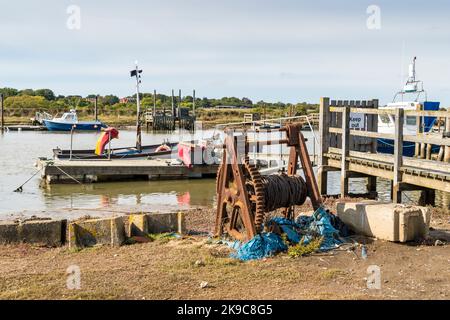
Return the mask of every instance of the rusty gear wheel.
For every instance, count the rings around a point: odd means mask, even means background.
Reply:
[[[263,186],[262,182],[261,175],[256,166],[250,163],[249,159],[245,158],[243,166],[243,172],[246,179],[245,185],[250,198],[254,220],[257,232],[261,231],[261,228],[265,218],[265,199]]]

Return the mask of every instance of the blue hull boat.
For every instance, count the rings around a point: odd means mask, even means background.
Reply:
[[[84,122],[78,121],[77,115],[75,110],[70,110],[70,112],[66,113],[65,112],[61,118],[55,118],[52,120],[44,119],[43,122],[46,128],[50,131],[70,131],[73,129],[77,131],[99,131],[103,128],[107,128],[107,125],[99,121],[88,121]]]
[[[98,121],[96,122],[83,122],[69,123],[59,122],[51,120],[43,120],[44,124],[49,131],[71,131],[73,127],[76,131],[100,131],[102,127],[103,128],[105,128],[108,126],[103,123]]]

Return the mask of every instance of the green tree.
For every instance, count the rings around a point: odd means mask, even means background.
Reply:
[[[120,100],[117,96],[113,95],[107,95],[103,98],[103,102],[106,106],[107,105],[111,106],[120,102]]]
[[[25,90],[20,90],[19,93],[19,95],[23,96],[27,95],[25,96],[35,96],[35,93],[33,89],[23,89]]]
[[[9,88],[5,87],[0,89],[0,94],[3,94],[5,99],[8,97],[14,96],[18,95],[19,91],[18,90],[13,88]]]
[[[49,105],[50,105],[48,99],[47,101],[44,97],[38,96],[34,96],[20,95],[18,96],[13,96],[9,97],[5,100],[5,104],[7,108],[16,109],[48,109]]]
[[[37,96],[41,96],[48,100],[48,101],[52,101],[55,100],[55,95],[53,91],[49,89],[39,89],[35,91],[35,95]]]

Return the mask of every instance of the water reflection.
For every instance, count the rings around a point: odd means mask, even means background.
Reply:
[[[20,194],[12,192],[36,171],[34,164],[38,157],[51,157],[53,148],[58,146],[64,149],[68,149],[70,145],[70,135],[63,133],[39,132],[8,132],[0,136],[0,219],[10,218],[11,214],[25,211],[34,212],[55,212],[61,209],[123,210],[128,209],[168,211],[188,208],[194,206],[206,206],[214,204],[215,198],[215,179],[198,180],[154,181],[140,181],[94,184],[82,186],[76,185],[54,185],[43,188],[39,188],[40,178],[34,179],[24,187],[24,192]],[[163,133],[157,134],[143,133],[143,144],[159,144],[166,140],[175,141],[185,140],[195,138],[208,138],[219,131],[211,130],[197,132],[195,137],[191,137],[189,133],[184,131],[167,134]],[[98,138],[98,133],[82,133],[74,135],[74,149],[93,149]],[[135,132],[121,130],[119,140],[114,140],[112,147],[120,147],[133,145],[135,140]],[[340,172],[329,172],[329,194],[340,194]],[[379,197],[383,200],[390,201],[390,181],[378,179],[377,186]],[[366,193],[366,178],[351,179],[350,192],[357,193]],[[286,161],[288,149],[284,146],[270,146],[265,152],[277,154],[284,153]],[[417,192],[406,192],[403,200],[407,203],[415,203],[421,195]],[[311,132],[304,132],[311,153],[314,148],[314,140]],[[436,196],[437,205],[443,202],[443,195],[437,191]]]

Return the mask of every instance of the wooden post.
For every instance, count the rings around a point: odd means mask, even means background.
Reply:
[[[322,97],[320,101],[319,128],[320,146],[320,150],[318,162],[318,182],[321,195],[327,195],[327,171],[328,159],[323,155],[328,152],[329,144],[329,129],[330,113],[329,109],[330,103],[330,98]]]
[[[445,146],[444,157],[444,162],[450,162],[450,148],[449,146]],[[450,133],[450,117],[447,117],[445,121],[445,129],[446,135]]]
[[[416,119],[416,135],[419,135],[422,131],[422,118],[421,116],[417,116]],[[415,143],[415,155],[413,155],[417,158],[420,158],[421,152],[421,144],[419,143]],[[423,109],[420,107],[416,110],[419,111]]]
[[[156,115],[156,90],[154,90],[153,97],[153,117],[157,116]]]
[[[426,158],[427,160],[431,160],[432,149],[432,145],[430,144],[426,144]]]
[[[425,159],[426,157],[426,144],[424,143],[420,143],[420,159]]]
[[[404,115],[404,111],[401,107],[396,109],[395,130],[394,155],[394,173],[392,189],[392,197],[394,203],[401,203],[401,174],[400,170],[402,166],[403,156],[403,133]]]
[[[377,196],[377,188],[376,190],[377,182],[377,177],[375,176],[370,176],[368,177],[367,188],[369,195],[370,193],[371,198],[376,198]],[[368,131],[378,132],[378,115],[372,115],[368,117],[371,121],[371,126],[370,124],[371,129]],[[378,139],[372,139],[371,143],[370,150],[371,153],[376,154],[377,152],[378,143]],[[373,99],[372,102],[372,106],[375,110],[379,108],[379,100],[377,99]]]
[[[2,134],[4,131],[4,94],[0,94],[0,108],[1,116],[0,120],[1,122],[0,124]]]
[[[349,126],[350,118],[350,106],[345,104],[344,109],[342,116],[342,147],[341,170],[341,175],[340,179],[341,185],[341,199],[348,195],[348,167],[347,158],[349,154],[350,142],[350,130]]]
[[[175,117],[175,111],[174,96],[174,90],[172,89],[171,103],[172,111],[172,116]]]

